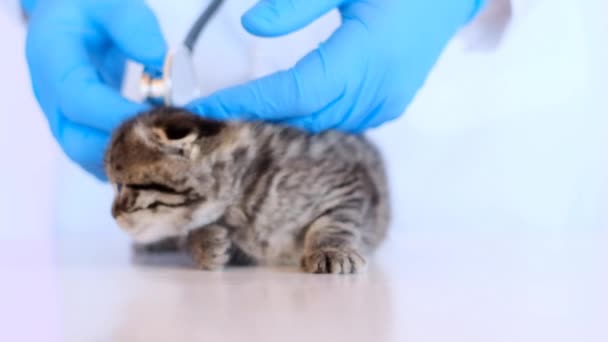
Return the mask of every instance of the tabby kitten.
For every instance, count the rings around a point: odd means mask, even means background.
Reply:
[[[366,265],[365,257],[371,254],[385,238],[389,217],[388,193],[383,163],[377,150],[363,137],[330,131],[316,135],[276,124],[247,122],[219,122],[202,118],[178,108],[162,107],[139,115],[123,124],[113,135],[105,160],[107,175],[117,190],[111,213],[117,222],[138,244],[166,243],[167,239],[182,239],[197,266],[209,270],[219,269],[239,256],[260,264],[289,264],[300,263],[305,271],[315,273],[357,273]]]

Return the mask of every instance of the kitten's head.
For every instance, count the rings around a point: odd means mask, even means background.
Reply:
[[[221,159],[222,151],[230,148],[231,129],[224,123],[205,119],[180,109],[163,107],[141,114],[123,124],[115,131],[105,158],[106,172],[116,191],[112,212],[120,227],[124,230],[136,241],[143,243],[153,242],[166,237],[183,235],[189,230],[194,229],[218,219],[224,209],[218,199],[221,195],[218,190],[218,180],[214,175],[217,158]]]

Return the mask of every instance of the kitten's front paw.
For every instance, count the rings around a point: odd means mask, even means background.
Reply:
[[[230,252],[231,242],[229,238],[227,228],[215,225],[214,226],[206,227],[190,233],[187,241],[190,254],[196,266],[205,270],[220,270],[227,264],[230,259]]]
[[[353,249],[347,248],[324,248],[319,250],[313,251],[305,254],[302,260],[302,266],[305,271],[311,273],[322,273],[345,274],[357,273],[363,270],[366,264],[365,260],[358,252]]]

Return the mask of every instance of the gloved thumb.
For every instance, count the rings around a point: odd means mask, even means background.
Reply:
[[[201,115],[223,120],[235,118],[249,120],[266,120],[273,121],[306,116],[321,110],[342,96],[344,89],[335,73],[329,74],[326,68],[327,58],[332,59],[333,55],[331,49],[323,53],[319,49],[312,52],[299,62],[292,69],[281,71],[247,83],[219,91],[210,96],[191,103],[188,108]]]
[[[33,9],[37,1],[38,0],[21,0],[20,2],[22,10],[23,10],[25,14],[30,15],[31,15]]]
[[[344,3],[348,2],[348,0],[260,0],[254,7],[244,14],[242,18],[242,24],[246,30],[253,34],[258,36],[269,37],[284,35],[299,30],[312,22],[331,10]]]
[[[106,6],[94,13],[96,21],[100,24],[119,49],[129,58],[150,67],[161,69],[167,52],[167,45],[161,31],[160,26],[154,13],[143,0],[136,0],[132,1],[117,1],[113,2],[113,6]]]

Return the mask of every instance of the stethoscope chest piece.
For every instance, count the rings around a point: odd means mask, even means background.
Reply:
[[[184,43],[177,49],[167,54],[162,71],[145,68],[140,79],[140,93],[148,102],[154,105],[183,106],[195,99],[201,97],[201,92],[193,62],[193,55],[194,45],[202,30],[217,11],[224,0],[213,0],[193,25],[185,39]]]
[[[167,53],[162,71],[145,69],[140,79],[140,92],[147,101],[155,105],[182,106],[201,96],[201,92],[198,83],[198,79],[189,50],[183,48]]]

